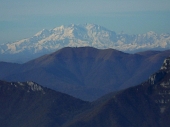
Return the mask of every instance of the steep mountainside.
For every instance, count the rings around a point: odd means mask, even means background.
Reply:
[[[78,48],[64,48],[58,51],[48,55],[43,56],[39,58],[12,68],[3,68],[0,73],[1,79],[11,81],[34,81],[42,85],[71,95],[85,100],[94,100],[105,94],[132,86],[140,83],[145,80],[154,72],[159,69],[161,65],[163,60],[170,54],[170,50],[160,52],[154,51],[140,53],[134,54],[129,54],[118,51],[113,49],[109,49],[101,50],[89,47],[82,47]]]
[[[3,44],[0,45],[0,61],[7,61],[24,62],[42,55],[44,54],[51,53],[55,51],[64,47],[78,47],[89,46],[102,49],[111,48],[113,48],[121,51],[130,52],[147,50],[152,49],[162,50],[163,49],[169,49],[170,47],[170,34],[157,34],[151,31],[144,34],[132,35],[130,35],[123,33],[116,34],[115,32],[94,24],[76,24],[78,25],[71,24],[73,25],[65,26],[61,26],[50,30],[44,29],[33,36],[33,37],[25,39],[15,42],[11,43]]]
[[[169,127],[170,123],[169,119],[170,117],[170,56],[164,60],[164,61],[162,66],[160,70],[150,76],[148,80],[144,82],[137,86],[132,87],[124,90],[109,94],[91,103],[80,100],[70,96],[41,86],[33,82],[10,82],[0,81],[0,125],[6,127],[38,127],[36,126],[45,127]]]
[[[41,86],[33,82],[10,82],[0,81],[0,126],[5,127],[60,127],[73,116],[79,111],[86,105],[88,105],[88,103],[72,97],[65,94],[48,89]]]
[[[76,117],[70,122],[65,125],[65,127],[95,127],[93,126],[102,127],[169,127],[170,123],[169,119],[170,117],[170,57],[166,59],[165,59],[164,63],[160,70],[152,75],[150,77],[147,81],[143,83],[138,86],[132,87],[114,94],[113,94],[109,97],[110,99],[106,98],[104,102],[103,97],[101,102],[99,99],[97,102],[94,102],[94,107],[81,114]]]

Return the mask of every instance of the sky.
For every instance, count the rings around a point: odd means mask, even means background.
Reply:
[[[78,24],[91,23],[100,25],[104,27],[117,33],[122,32],[129,34],[140,34],[145,33],[149,31],[154,31],[159,34],[160,33],[170,33],[170,0],[0,0],[0,43],[14,42],[22,39],[31,37],[39,31],[43,29],[52,29],[59,26],[63,25]]]

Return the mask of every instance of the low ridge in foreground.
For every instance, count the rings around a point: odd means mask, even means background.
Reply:
[[[70,96],[41,86],[33,82],[10,82],[0,81],[0,126],[5,127],[60,127],[80,110],[86,105],[89,103]]]

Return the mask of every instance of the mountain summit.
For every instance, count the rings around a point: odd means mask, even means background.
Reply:
[[[76,48],[68,47],[59,50],[53,53],[38,58],[30,61],[23,64],[14,64],[10,63],[0,62],[0,79],[8,81],[34,81],[42,85],[73,96],[85,100],[92,101],[109,92],[115,91],[136,85],[147,79],[154,72],[159,69],[162,64],[162,61],[170,54],[170,50],[164,51],[153,51],[143,52],[132,54],[125,53],[117,50],[111,49],[98,49],[90,47],[80,47]]]
[[[33,37],[25,39],[15,42],[11,43],[3,44],[0,45],[0,50],[1,60],[9,61],[6,57],[10,55],[12,60],[14,55],[18,57],[19,55],[20,59],[26,59],[22,61],[27,61],[38,56],[53,52],[64,47],[80,47],[89,46],[102,49],[109,48],[113,48],[119,50],[128,52],[132,52],[136,50],[157,49],[168,49],[170,46],[170,34],[157,34],[153,31],[145,33],[146,34],[130,35],[122,33],[118,34],[117,34],[113,31],[107,29],[101,26],[94,24],[70,24],[72,25],[64,26],[57,27],[49,30],[45,29],[44,29],[33,36]]]

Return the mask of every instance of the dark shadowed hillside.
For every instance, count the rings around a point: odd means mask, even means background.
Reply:
[[[170,57],[165,59],[163,64],[160,70],[152,74],[149,79],[137,86],[132,87],[127,89],[112,93],[106,95],[91,103],[80,100],[70,96],[41,86],[33,82],[10,82],[0,81],[0,125],[7,127],[38,127],[36,126],[45,127],[169,127],[170,121],[169,122],[170,114]]]
[[[47,55],[41,57],[20,65],[16,67],[9,68],[5,67],[0,73],[0,78],[4,80],[13,81],[34,81],[45,86],[71,95],[85,100],[94,100],[105,94],[139,84],[140,83],[148,78],[150,74],[151,74],[160,68],[163,60],[170,54],[170,50],[160,52],[154,51],[150,51],[133,54],[129,54],[125,53],[112,49],[107,49],[103,50],[97,49],[91,47],[71,48],[67,47],[57,51],[51,54]]]
[[[152,75],[150,77],[147,81],[139,85],[116,93],[110,94],[110,97],[108,98],[105,97],[100,99],[96,102],[93,103],[94,107],[79,115],[72,120],[72,122],[66,124],[66,127],[169,127],[170,121],[169,122],[170,114],[170,57],[165,60],[163,65],[160,70],[155,73]]]
[[[67,95],[56,91],[45,88],[33,82],[10,82],[0,81],[0,126],[5,127],[61,127],[63,123],[64,123],[74,116],[77,113],[79,113],[85,105],[88,105],[88,103]]]

